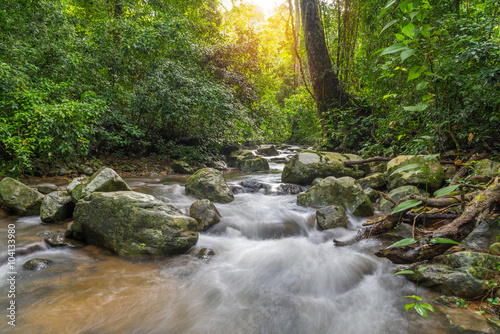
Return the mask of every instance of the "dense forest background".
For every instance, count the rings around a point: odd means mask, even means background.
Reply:
[[[317,98],[313,98],[311,71],[304,37],[311,32],[301,22],[299,0],[283,0],[269,18],[255,6],[244,1],[234,1],[230,9],[217,0],[0,0],[0,170],[12,174],[29,171],[36,162],[70,161],[114,153],[132,156],[158,155],[202,163],[212,160],[224,145],[252,141],[306,144],[337,151],[355,151],[366,156],[406,153],[484,150],[498,155],[500,151],[500,5],[498,0],[467,1],[459,0],[426,1],[363,0],[302,0],[317,8],[331,65],[331,70],[350,103],[330,105],[318,117]]]

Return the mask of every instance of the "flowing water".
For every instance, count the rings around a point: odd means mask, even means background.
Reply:
[[[198,245],[188,254],[167,259],[137,260],[124,259],[92,245],[78,245],[72,248],[50,248],[36,235],[45,231],[65,231],[65,224],[44,224],[36,217],[18,218],[0,217],[0,238],[7,241],[7,225],[15,223],[17,247],[32,248],[16,258],[16,327],[7,326],[7,317],[2,314],[1,333],[76,333],[97,334],[120,333],[169,333],[258,334],[363,333],[453,333],[440,317],[433,315],[427,320],[404,311],[405,295],[415,294],[415,286],[401,277],[392,275],[394,268],[390,262],[373,256],[373,252],[383,246],[379,240],[367,240],[352,246],[340,248],[334,246],[332,239],[351,236],[364,221],[350,216],[348,229],[318,231],[314,224],[314,210],[296,206],[296,195],[278,195],[276,190],[279,183],[282,165],[272,164],[273,171],[269,174],[227,175],[230,184],[237,185],[244,179],[262,182],[266,186],[255,193],[236,193],[234,203],[216,204],[224,219],[211,230],[200,234]],[[184,177],[127,179],[134,190],[154,195],[185,210],[196,200],[184,194]],[[34,272],[22,269],[22,264],[33,258],[52,259],[53,265],[46,269]],[[3,279],[0,284],[0,304],[7,305],[8,281]],[[208,259],[200,259],[195,256],[203,248],[211,248],[216,254]],[[4,278],[9,269],[4,261],[0,272]],[[2,241],[0,253],[5,255],[7,243]],[[419,289],[418,294],[429,297],[428,291]]]

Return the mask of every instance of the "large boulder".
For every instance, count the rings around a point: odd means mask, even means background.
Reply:
[[[71,197],[67,192],[63,191],[55,191],[57,192],[52,192],[46,195],[42,203],[40,211],[40,217],[43,222],[50,223],[55,223],[60,222],[72,216],[75,205]]]
[[[369,216],[373,215],[374,211],[371,201],[360,186],[356,184],[355,179],[348,177],[337,178],[333,177],[327,177],[317,185],[298,195],[297,198],[297,204],[304,206],[311,207],[320,208],[332,205],[337,205],[357,216]]]
[[[127,191],[131,191],[131,189],[123,179],[111,168],[101,168],[88,179],[80,178],[75,179],[67,188],[68,193],[70,194],[74,202],[76,202],[94,192],[104,192]]]
[[[282,174],[282,182],[306,185],[311,183],[314,179],[319,177],[324,178],[330,176],[338,177],[349,176],[358,179],[362,177],[369,171],[369,165],[355,165],[348,167],[344,167],[343,162],[361,160],[361,157],[351,154],[343,154],[331,152],[322,152],[306,151],[297,154],[291,158],[284,168]]]
[[[450,254],[438,256],[432,260],[430,264],[414,265],[410,267],[416,274],[405,275],[408,279],[417,282],[421,286],[432,288],[442,293],[463,298],[471,299],[482,296],[491,289],[489,280],[494,279],[498,270],[497,268],[500,264],[500,257],[484,253],[472,252],[458,252]],[[423,267],[427,269],[420,271],[417,270]]]
[[[421,155],[417,156],[407,155],[403,155],[390,160],[387,166],[387,172],[388,188],[391,189],[407,185],[413,185],[429,191],[434,191],[440,188],[444,178],[444,169],[436,158],[429,158],[429,156]],[[397,172],[398,169],[406,166],[408,168]]]
[[[191,205],[189,211],[191,217],[195,219],[198,223],[198,231],[205,231],[214,225],[221,221],[221,215],[217,209],[211,201],[207,199],[203,199],[195,202]]]
[[[257,152],[261,155],[266,156],[278,156],[279,154],[279,153],[273,145],[271,146],[265,146],[258,149],[257,148]]]
[[[347,216],[345,211],[342,207],[338,206],[327,206],[316,211],[316,220],[319,228],[323,230],[335,228],[340,227],[347,228],[348,222]]]
[[[229,161],[230,165],[239,169],[244,173],[265,172],[270,171],[269,163],[267,160],[261,157],[254,155],[254,153],[250,151],[241,150],[239,151],[232,152]]]
[[[193,174],[193,169],[187,162],[183,161],[173,161],[172,166],[173,171],[180,174]]]
[[[368,176],[361,179],[357,180],[357,183],[364,189],[370,188],[375,189],[380,189],[384,188],[387,184],[387,182],[383,173],[375,173],[373,174]]]
[[[134,257],[139,254],[154,255],[171,255],[185,253],[196,244],[198,237],[196,220],[190,217],[185,216],[172,206],[168,205],[152,196],[131,191],[119,191],[117,192],[95,192],[77,202],[74,213],[74,218],[71,234],[91,244],[106,248],[120,255]]]
[[[226,182],[220,171],[212,168],[207,168],[199,170],[188,179],[185,185],[185,190],[188,195],[192,195],[201,199],[208,199],[213,202],[222,203],[228,203],[234,201],[234,195]]]
[[[40,209],[44,196],[36,190],[34,190],[18,181],[6,176],[0,183],[0,199],[5,206],[21,216],[40,215]]]
[[[390,198],[396,203],[403,198],[407,196],[412,195],[419,196],[425,193],[417,187],[410,185],[399,187],[392,190],[386,195]],[[392,211],[394,208],[394,204],[389,201],[385,199],[381,199],[379,203],[380,205],[380,211],[387,213]]]

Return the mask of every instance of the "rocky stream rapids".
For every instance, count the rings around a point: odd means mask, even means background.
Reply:
[[[321,231],[315,227],[314,209],[301,207],[296,204],[296,195],[278,195],[277,190],[284,164],[271,163],[271,172],[266,174],[225,174],[229,185],[238,185],[243,179],[262,182],[266,187],[254,193],[236,192],[234,202],[216,205],[222,216],[221,222],[208,231],[200,233],[199,241],[189,254],[156,260],[122,258],[93,245],[74,247],[51,248],[36,235],[46,231],[64,231],[67,224],[43,224],[38,217],[0,217],[0,253],[3,262],[0,271],[3,278],[0,283],[2,314],[1,333],[80,333],[85,334],[139,333],[288,334],[339,333],[458,333],[438,310],[426,320],[411,310],[406,313],[404,305],[412,301],[406,295],[417,294],[429,302],[438,295],[406,281],[403,277],[393,275],[394,265],[386,259],[375,258],[373,252],[389,244],[376,239],[366,240],[348,247],[335,247],[332,239],[350,237],[367,220],[349,216],[348,227]],[[133,190],[153,195],[186,211],[196,199],[185,194],[183,185],[187,177],[176,176],[125,179]],[[8,292],[6,253],[8,224],[16,224],[16,249],[31,247],[37,251],[16,256],[16,327],[7,325]],[[34,258],[53,260],[53,265],[41,271],[29,271],[22,268],[23,263]],[[201,259],[195,255],[203,248],[211,248],[216,255]],[[59,179],[51,181],[61,186],[66,181]]]

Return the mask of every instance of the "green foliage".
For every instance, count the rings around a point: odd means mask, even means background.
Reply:
[[[401,203],[395,207],[392,213],[395,213],[407,210],[418,206],[422,204],[422,201],[414,200],[408,200]]]
[[[387,247],[386,249],[389,249],[394,247],[398,247],[405,246],[417,243],[417,240],[416,240],[412,238],[405,238],[407,239],[403,239]]]

